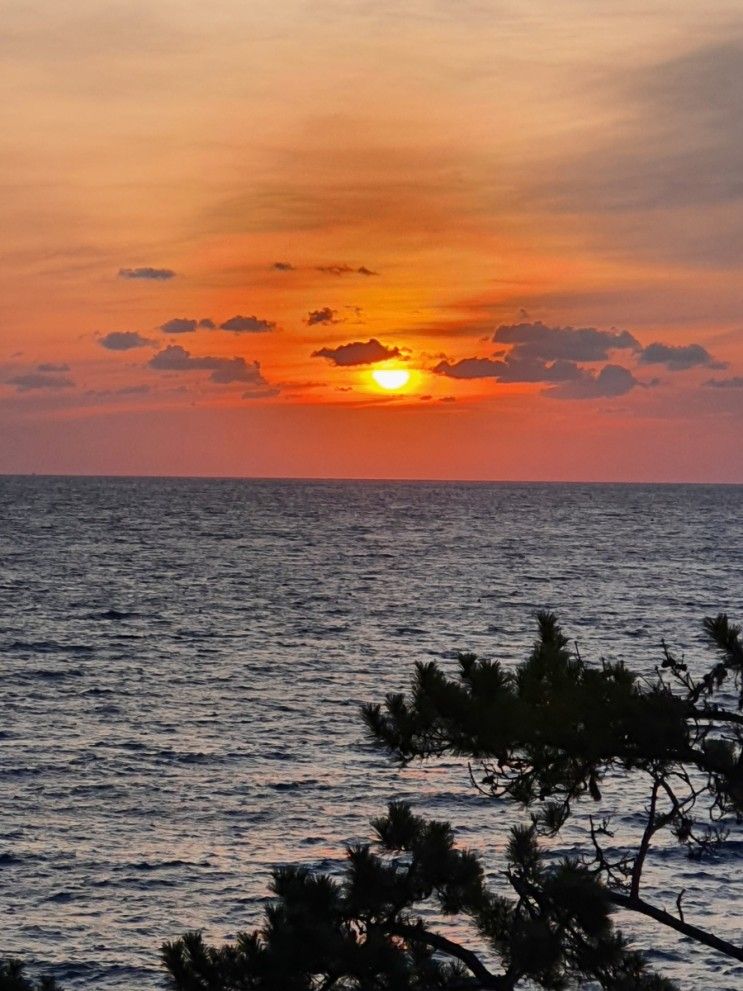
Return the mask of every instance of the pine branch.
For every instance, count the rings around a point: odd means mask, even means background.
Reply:
[[[513,981],[504,975],[493,974],[482,962],[474,952],[440,935],[424,929],[422,925],[408,925],[401,923],[394,923],[386,928],[390,934],[399,936],[409,941],[423,943],[435,950],[457,959],[464,964],[477,980],[483,991],[510,991],[514,986]]]
[[[640,898],[607,889],[607,895],[610,901],[622,909],[642,914],[698,942],[737,960],[743,961],[743,946],[738,946],[692,924],[686,922],[665,911],[654,906]]]
[[[658,792],[660,784],[656,777],[653,782],[648,813],[648,820],[632,870],[630,890],[630,895],[633,899],[638,897],[642,871],[652,837],[659,827],[656,821],[656,809]]]

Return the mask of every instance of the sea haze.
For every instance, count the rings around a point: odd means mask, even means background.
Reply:
[[[0,477],[0,637],[2,712],[0,720],[0,909],[3,919],[1,952],[35,960],[54,972],[68,989],[154,989],[162,985],[157,947],[188,928],[200,928],[219,942],[259,921],[271,865],[295,860],[334,869],[347,842],[369,836],[368,820],[392,798],[411,798],[422,812],[451,819],[463,843],[482,852],[496,871],[513,810],[474,794],[463,763],[452,761],[399,771],[365,744],[357,706],[406,687],[414,660],[433,658],[454,669],[454,651],[464,649],[516,663],[533,643],[535,609],[554,608],[586,659],[613,658],[651,674],[664,637],[696,667],[710,660],[699,631],[703,616],[723,610],[743,621],[743,487],[466,484]],[[647,893],[669,909],[683,887],[687,918],[732,935],[743,929],[740,841],[731,852],[697,864],[673,847],[651,855]],[[625,926],[683,988],[731,991],[743,987],[743,967],[630,919]],[[642,792],[620,783],[626,802],[619,833],[639,829]],[[575,853],[586,837],[575,827],[564,836],[561,847]]]

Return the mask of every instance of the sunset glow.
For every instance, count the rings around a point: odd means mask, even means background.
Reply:
[[[218,14],[192,0],[174,0],[167,13],[137,0],[126,7],[78,0],[12,5],[4,16],[3,77],[14,98],[3,108],[0,308],[0,471],[35,472],[552,479],[743,479],[743,459],[730,456],[743,432],[743,333],[740,320],[743,205],[739,176],[743,142],[743,16],[738,2],[679,5],[653,0],[641,18],[630,16],[625,5],[452,3],[362,4],[343,0],[222,2]],[[408,438],[404,463],[397,460],[400,436]],[[404,383],[401,363],[416,371]]]

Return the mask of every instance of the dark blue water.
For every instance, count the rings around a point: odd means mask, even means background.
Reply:
[[[464,767],[454,762],[399,772],[364,745],[357,704],[405,687],[414,659],[434,657],[449,665],[453,650],[468,649],[514,662],[524,657],[533,639],[533,612],[554,607],[585,657],[613,656],[649,673],[658,659],[661,636],[706,665],[699,624],[704,615],[724,610],[743,620],[743,487],[252,482],[231,480],[67,479],[0,477],[0,790],[0,953],[32,958],[55,972],[68,988],[147,989],[159,987],[158,945],[190,927],[221,941],[257,921],[271,864],[300,860],[332,868],[342,856],[344,842],[368,836],[367,822],[393,797],[412,797],[421,811],[452,819],[464,843],[479,849],[496,869],[510,812],[470,792]],[[743,882],[732,854],[700,865],[672,848],[650,858],[648,895],[670,908],[684,886],[687,918],[735,934],[743,927]],[[731,991],[743,987],[743,969],[636,920],[626,926],[683,987]],[[643,792],[624,782],[624,798],[640,808]],[[584,840],[576,830],[563,841],[575,847]]]

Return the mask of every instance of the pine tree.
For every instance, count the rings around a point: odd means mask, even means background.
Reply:
[[[43,977],[36,983],[26,977],[24,964],[19,960],[10,958],[0,961],[0,991],[60,991],[53,978],[49,977]]]
[[[171,987],[180,991],[447,991],[486,989],[509,991],[527,980],[544,989],[561,989],[588,978],[609,991],[670,991],[675,985],[651,971],[613,924],[612,913],[619,908],[644,915],[692,940],[741,961],[743,948],[686,920],[679,894],[676,915],[645,900],[642,889],[643,868],[653,841],[665,831],[699,857],[725,840],[728,830],[741,823],[743,810],[743,652],[739,631],[722,615],[705,621],[705,630],[718,656],[713,666],[699,679],[665,646],[653,679],[640,678],[622,664],[588,665],[569,645],[552,614],[538,615],[539,636],[529,659],[514,670],[470,654],[460,656],[457,677],[450,677],[435,663],[417,664],[410,695],[389,695],[384,704],[365,705],[362,713],[372,740],[401,763],[452,754],[468,759],[473,784],[488,795],[511,801],[524,810],[528,822],[511,830],[499,884],[487,884],[482,863],[473,852],[456,848],[450,824],[418,817],[406,803],[390,804],[386,815],[373,822],[377,843],[349,848],[343,877],[336,879],[296,866],[274,872],[272,901],[262,927],[221,948],[208,946],[196,932],[162,948]],[[600,800],[602,783],[610,772],[641,778],[648,787],[644,826],[636,846],[611,859],[602,845],[610,826],[588,814],[590,845],[580,858],[545,859],[539,837],[557,835],[570,817],[583,814],[587,803]],[[459,917],[472,939],[459,943],[437,933],[428,921],[432,915]],[[727,704],[731,685],[738,691],[737,708]]]

